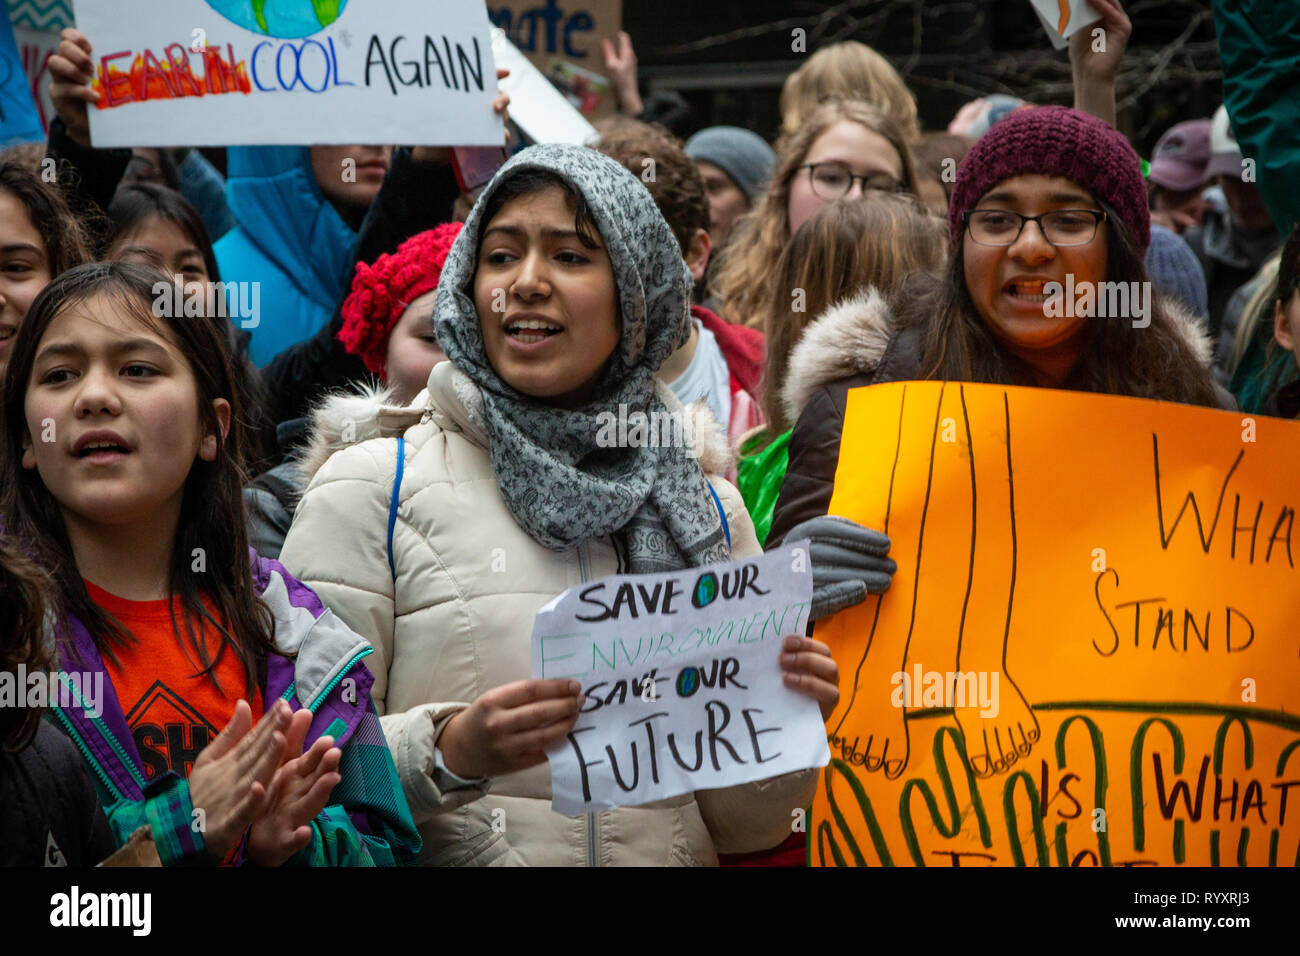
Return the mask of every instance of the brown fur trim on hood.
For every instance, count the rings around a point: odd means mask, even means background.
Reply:
[[[894,331],[888,304],[875,287],[866,287],[853,296],[834,305],[809,324],[790,356],[786,381],[781,398],[789,421],[797,421],[804,408],[818,389],[832,382],[858,374],[871,374],[879,364],[886,351]]]

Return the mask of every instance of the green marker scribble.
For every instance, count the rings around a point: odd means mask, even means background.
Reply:
[[[1224,753],[1227,731],[1233,723],[1238,724],[1242,728],[1245,770],[1253,767],[1253,736],[1246,721],[1239,716],[1230,715],[1224,717],[1216,733],[1213,755],[1213,770],[1216,775],[1222,775]],[[1220,831],[1217,827],[1211,830],[1210,837],[1211,866],[1219,866],[1220,852],[1219,838]],[[1243,826],[1238,852],[1239,863],[1243,866],[1247,865],[1241,858],[1249,839],[1249,829]]]
[[[1074,721],[1082,721],[1088,730],[1093,751],[1095,780],[1094,789],[1094,809],[1103,809],[1103,820],[1109,821],[1105,810],[1105,801],[1108,784],[1107,767],[1104,738],[1100,729],[1093,720],[1083,715],[1074,715],[1061,722],[1056,739],[1057,770],[1063,770],[1065,765],[1065,743],[1067,730]],[[1111,863],[1107,822],[1106,828],[1098,832],[1098,849],[1100,865],[1109,867]],[[1057,828],[1057,844],[1058,860],[1061,866],[1067,866],[1064,833],[1064,823]]]
[[[312,0],[312,5],[317,19],[321,26],[324,27],[331,25],[338,17],[339,13],[339,0]]]
[[[251,0],[251,5],[254,16],[262,32],[269,35],[269,28],[265,17],[264,10],[267,0]]]
[[[1253,736],[1246,721],[1239,716],[1231,715],[1224,717],[1216,733],[1213,756],[1213,768],[1216,775],[1222,775],[1224,746],[1228,729],[1234,723],[1240,725],[1243,733],[1244,759],[1245,769],[1250,770],[1253,766]]]
[[[1026,771],[1022,770],[1010,776],[1004,786],[1003,803],[1009,843],[1014,863],[1018,867],[1024,867],[1026,864],[1016,819],[1015,800],[1015,787],[1018,782],[1023,784],[1023,788],[1029,797],[1038,867],[1046,867],[1050,866],[1046,835],[1042,820],[1040,799],[1032,778]]]
[[[1290,756],[1300,745],[1300,739],[1296,739],[1286,746],[1280,753],[1277,765],[1276,776],[1280,778],[1284,775]],[[1277,864],[1279,836],[1279,827],[1273,827],[1270,837],[1269,866],[1274,868]],[[1295,865],[1300,867],[1300,844],[1298,844]]]
[[[1159,723],[1170,733],[1174,748],[1174,774],[1180,774],[1183,768],[1185,752],[1181,731],[1169,720],[1159,717],[1152,717],[1142,723],[1135,734],[1131,750],[1130,770],[1133,822],[1133,842],[1135,851],[1144,852],[1145,837],[1142,768],[1143,746],[1148,729],[1152,724]],[[1183,821],[1175,821],[1174,848],[1175,863],[1182,863],[1184,858]]]
[[[904,785],[900,798],[900,827],[914,862],[918,866],[926,866],[912,820],[910,795],[913,789],[917,789],[927,804],[932,823],[945,838],[951,839],[961,830],[962,819],[943,747],[944,738],[951,739],[957,757],[964,771],[983,845],[986,849],[992,846],[991,833],[978,788],[978,782],[966,757],[963,736],[957,727],[940,727],[934,736],[933,755],[936,772],[939,778],[947,806],[949,822],[945,825],[932,790],[926,781],[914,778]]]
[[[842,868],[846,866],[846,862],[835,841],[828,822],[822,821],[818,827],[818,847],[821,866],[826,867],[825,845],[829,845],[836,866]]]
[[[831,772],[836,771],[844,777],[854,794],[867,825],[882,866],[890,867],[894,865],[882,832],[864,788],[848,764],[839,758],[833,758],[824,773],[824,786],[833,817],[840,828],[857,865],[868,866],[846,821],[835,800],[831,785]]]

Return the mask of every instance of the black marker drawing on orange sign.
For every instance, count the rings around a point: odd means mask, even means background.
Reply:
[[[838,741],[849,714],[865,699],[872,706],[890,698],[894,674],[909,669],[908,654],[917,624],[918,599],[925,562],[924,540],[933,487],[935,456],[940,432],[947,417],[960,418],[964,426],[971,485],[971,539],[965,591],[952,649],[957,674],[998,674],[998,699],[992,713],[985,717],[978,702],[967,699],[953,709],[973,772],[980,778],[1002,773],[1030,752],[1041,735],[1037,717],[1008,672],[1006,651],[1014,602],[1017,547],[1008,395],[1003,393],[1003,422],[972,430],[963,386],[957,386],[956,403],[946,383],[938,392],[929,442],[926,487],[919,522],[908,625],[877,633],[881,602],[877,602],[863,654],[856,667],[849,701],[830,738]],[[905,707],[877,708],[861,758],[868,773],[883,769],[888,780],[900,777],[910,759],[906,707],[915,705],[917,688]],[[917,438],[903,434],[903,418],[907,408],[907,389],[904,385],[899,410],[899,427],[890,474],[883,533],[888,534],[899,460],[909,454],[925,454],[924,447],[903,449]],[[974,434],[993,434],[1003,453],[977,454]],[[890,600],[903,600],[905,596],[891,589]],[[944,416],[946,401],[952,414]],[[1005,606],[998,599],[1005,592]],[[928,407],[921,412],[930,419]]]

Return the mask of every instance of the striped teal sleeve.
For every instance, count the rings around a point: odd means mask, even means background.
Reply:
[[[108,802],[101,788],[101,800],[116,847],[124,846],[135,831],[146,824],[150,826],[161,863],[165,866],[208,864],[214,862],[207,852],[200,821],[194,814],[187,781],[169,772],[152,783],[146,791],[143,802],[124,799]]]
[[[339,768],[341,780],[331,795],[331,803],[312,822],[311,842],[285,864],[291,866],[399,866],[414,863],[423,844],[414,823],[374,707],[370,701],[365,716],[343,751]]]

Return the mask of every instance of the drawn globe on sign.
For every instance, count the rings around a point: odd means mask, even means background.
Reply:
[[[207,0],[209,6],[226,19],[245,29],[261,34],[283,39],[295,39],[310,36],[333,24],[343,12],[348,0]]]

